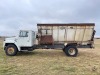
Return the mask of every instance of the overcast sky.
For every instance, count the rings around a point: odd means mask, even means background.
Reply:
[[[0,0],[0,36],[15,36],[17,32],[21,29],[26,29],[35,30],[36,32],[37,28],[36,26],[37,24],[38,23],[95,23],[95,28],[97,32],[96,31],[96,36],[100,36],[100,0]]]

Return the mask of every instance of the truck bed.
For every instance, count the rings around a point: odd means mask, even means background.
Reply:
[[[92,39],[94,38],[93,31],[94,33],[94,28],[95,24],[93,23],[77,23],[73,24],[37,24],[38,29],[38,33],[39,32],[41,37],[39,43],[40,44],[46,43],[47,44],[51,44],[47,42],[49,41],[45,41],[48,39],[50,41],[50,39],[52,44],[57,44],[72,43],[76,43],[86,45],[84,44],[89,44],[93,43],[93,40]],[[51,39],[50,37],[48,38],[48,35],[51,35]],[[45,36],[45,38],[43,41],[43,36]]]

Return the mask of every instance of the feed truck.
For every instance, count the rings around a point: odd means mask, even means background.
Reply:
[[[11,56],[15,56],[18,52],[23,51],[31,51],[37,49],[62,49],[63,52],[68,56],[72,57],[76,57],[78,53],[78,48],[94,48],[94,41],[95,29],[94,31],[95,24],[93,23],[74,23],[72,24],[37,24],[38,31],[37,32],[30,30],[21,30],[19,31],[19,35],[17,37],[7,38],[4,40],[3,47],[5,51],[6,55]]]

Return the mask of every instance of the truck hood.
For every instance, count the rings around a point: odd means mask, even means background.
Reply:
[[[5,41],[15,41],[16,37],[12,37],[10,38],[6,38]]]

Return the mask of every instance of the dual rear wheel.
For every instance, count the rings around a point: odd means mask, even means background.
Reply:
[[[76,46],[67,46],[69,47],[65,47],[63,50],[67,56],[76,57],[78,53],[78,48],[77,50]]]

